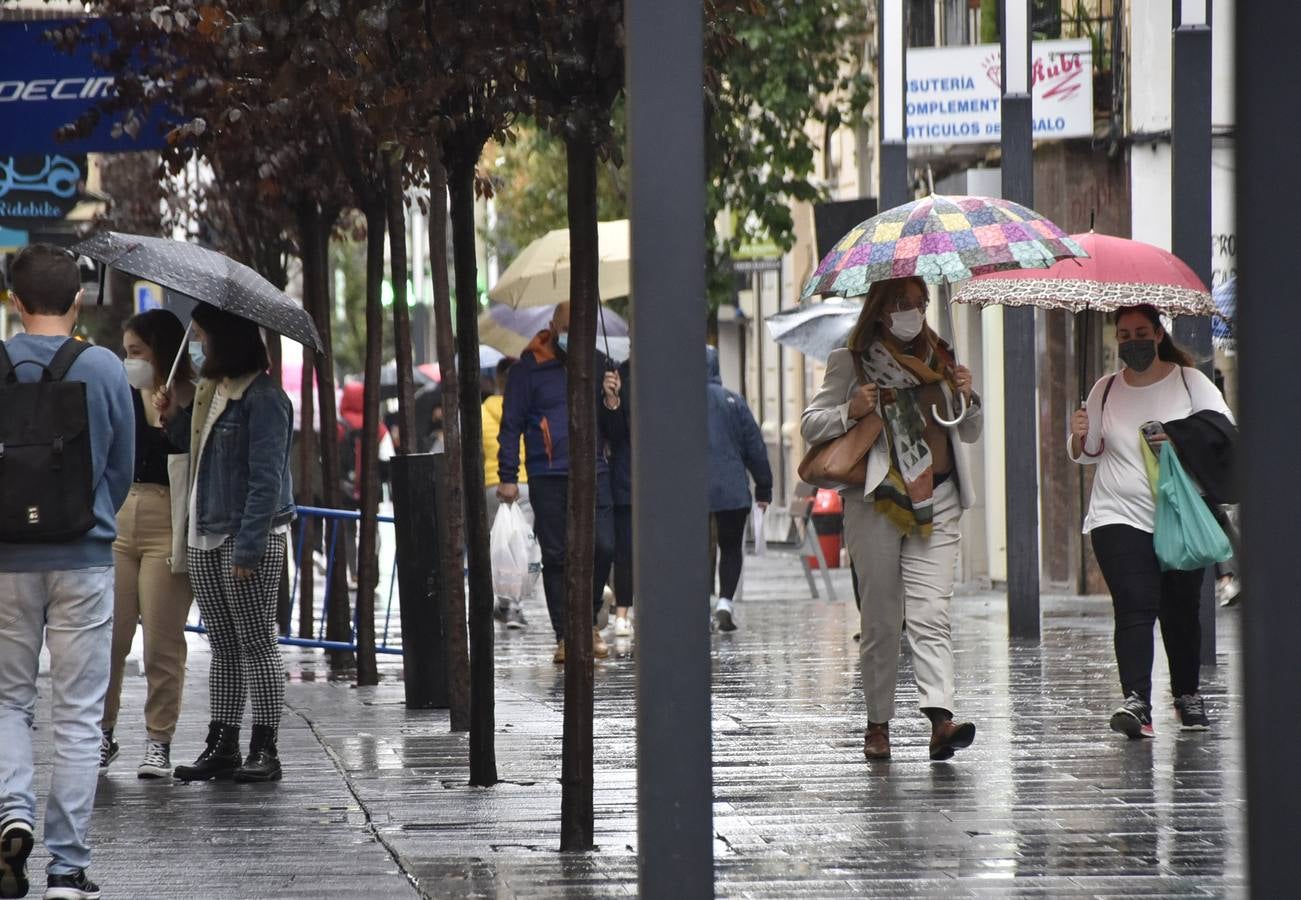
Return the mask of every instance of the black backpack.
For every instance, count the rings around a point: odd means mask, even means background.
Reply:
[[[67,543],[83,536],[94,526],[92,449],[85,383],[63,380],[76,359],[90,345],[70,338],[56,353],[37,382],[20,383],[5,347],[0,342],[0,543]],[[20,365],[39,365],[34,361],[24,361]]]

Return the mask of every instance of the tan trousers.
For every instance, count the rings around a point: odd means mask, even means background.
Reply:
[[[936,707],[953,711],[955,678],[950,625],[950,613],[959,543],[960,500],[956,484],[952,478],[936,489],[932,537],[905,536],[872,506],[872,500],[846,496],[844,504],[845,538],[858,575],[861,595],[861,672],[869,722],[883,723],[893,719],[902,627],[906,621],[921,708]]]
[[[117,517],[118,536],[113,546],[115,562],[115,602],[110,681],[104,709],[103,729],[113,728],[117,721],[125,662],[133,641],[137,624],[144,625],[144,669],[147,682],[145,721],[148,739],[170,744],[180,711],[185,672],[186,648],[184,629],[192,597],[188,576],[173,574],[169,563],[172,549],[170,491],[162,485],[135,484]]]

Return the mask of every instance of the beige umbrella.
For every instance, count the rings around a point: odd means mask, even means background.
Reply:
[[[502,352],[508,356],[518,358],[523,352],[531,338],[520,335],[496,321],[491,315],[489,311],[484,311],[479,318],[479,338],[481,342]]]
[[[556,229],[532,242],[518,255],[489,292],[489,299],[515,308],[552,305],[570,300],[570,254],[568,229]],[[630,233],[628,219],[598,223],[599,271],[599,295],[602,301],[630,295]]]
[[[536,334],[548,326],[555,307],[548,306],[528,307],[517,310],[503,304],[493,304],[479,316],[479,332],[481,343],[494,348],[509,356],[519,357]],[[619,361],[627,358],[626,351],[622,357],[614,351],[616,339],[622,338],[626,339],[629,332],[627,322],[612,311],[602,308],[598,337],[598,347],[602,349],[608,341],[613,358]]]

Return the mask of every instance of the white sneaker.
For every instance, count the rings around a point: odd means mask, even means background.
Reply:
[[[603,591],[602,605],[598,613],[596,622],[597,628],[603,630],[609,625],[611,619],[614,618],[613,613],[615,598],[613,590],[607,585]]]
[[[1215,590],[1216,600],[1221,607],[1230,607],[1236,605],[1241,589],[1239,580],[1234,576],[1217,582]]]
[[[732,601],[726,598],[720,598],[714,613],[714,617],[719,631],[724,632],[731,632],[737,630],[737,626],[734,620]]]
[[[162,742],[150,740],[146,743],[145,755],[137,770],[138,778],[169,778],[172,774],[172,767],[170,761],[170,745]]]
[[[632,627],[629,618],[620,616],[615,618],[614,631],[615,638],[627,638],[632,636]]]

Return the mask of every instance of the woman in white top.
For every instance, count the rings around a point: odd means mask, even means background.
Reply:
[[[1115,647],[1124,702],[1111,716],[1111,728],[1132,738],[1152,737],[1151,672],[1153,661],[1153,626],[1158,619],[1169,664],[1175,710],[1184,729],[1206,730],[1210,724],[1199,689],[1201,631],[1198,606],[1204,571],[1162,571],[1154,550],[1155,499],[1143,456],[1141,429],[1147,422],[1171,422],[1204,410],[1214,410],[1233,418],[1218,390],[1163,329],[1156,308],[1146,305],[1120,309],[1116,315],[1116,332],[1123,369],[1096,382],[1085,405],[1072,416],[1069,454],[1073,461],[1098,467],[1084,524],[1113,600],[1115,619]],[[1167,439],[1160,430],[1147,438],[1155,446]]]

